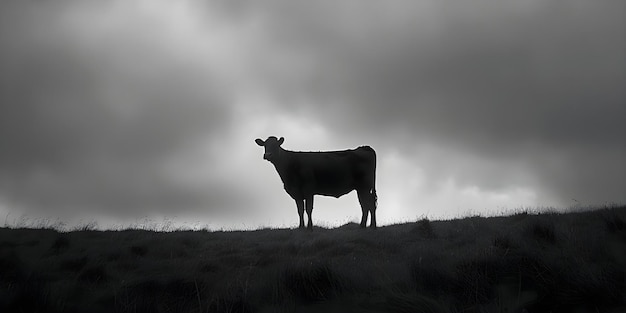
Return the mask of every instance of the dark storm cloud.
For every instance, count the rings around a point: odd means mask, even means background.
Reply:
[[[304,71],[283,72],[266,83],[280,93],[281,110],[289,111],[297,107],[343,135],[374,141],[378,147],[402,150],[427,170],[432,179],[444,179],[451,176],[461,184],[496,190],[506,187],[533,184],[543,201],[564,205],[577,197],[588,203],[625,200],[622,190],[626,187],[626,129],[622,121],[626,113],[626,5],[621,2],[532,1],[523,3],[495,1],[460,3],[454,1],[377,3],[344,1],[339,4],[322,2],[272,2],[272,6],[250,4],[247,12],[240,4],[235,10],[238,15],[262,16],[267,23],[269,40],[285,55],[298,55],[311,65]],[[435,144],[441,151],[437,153],[420,149]],[[482,166],[470,163],[467,159],[477,160]]]

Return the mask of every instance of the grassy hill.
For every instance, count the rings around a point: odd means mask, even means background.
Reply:
[[[422,221],[363,230],[353,223],[334,229],[317,228],[312,231],[273,229],[239,232],[180,231],[165,233],[137,230],[111,231],[78,231],[63,233],[48,229],[0,229],[0,311],[5,312],[519,312],[622,312],[626,309],[626,207],[621,206],[586,212],[562,214],[517,214],[512,216],[487,218],[475,217],[449,221]]]

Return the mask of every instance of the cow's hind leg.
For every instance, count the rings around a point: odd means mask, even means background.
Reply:
[[[375,215],[377,198],[376,191],[373,189],[361,189],[357,191],[359,202],[362,208],[362,219],[360,225],[364,229],[366,226],[368,214],[369,212],[371,216],[371,220],[370,225],[372,228],[376,228],[376,213]]]
[[[360,205],[362,209],[362,219],[360,225],[361,228],[365,228],[366,226],[368,215],[369,210],[368,199],[367,191],[365,190],[357,190],[357,194]]]
[[[304,204],[304,199],[295,199],[299,216],[299,228],[301,228],[301,229],[305,227],[304,222],[304,209],[305,211]]]
[[[312,222],[313,201],[313,200],[313,195],[309,196],[305,199],[306,210],[308,217],[308,223],[307,227],[312,230],[313,225]]]

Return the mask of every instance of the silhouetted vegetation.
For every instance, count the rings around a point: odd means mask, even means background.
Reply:
[[[526,212],[507,217],[474,217],[449,221],[432,221],[425,219],[412,223],[382,227],[376,230],[364,229],[352,224],[333,229],[315,228],[313,232],[284,229],[231,232],[184,231],[164,233],[145,230],[97,231],[82,228],[64,234],[50,229],[0,229],[0,312],[206,312],[449,312],[619,312],[626,309],[626,206],[566,214],[534,214]]]
[[[422,219],[417,222],[417,223],[413,231],[425,238],[427,238],[431,239],[436,238],[436,236],[431,225],[430,221],[427,219]]]

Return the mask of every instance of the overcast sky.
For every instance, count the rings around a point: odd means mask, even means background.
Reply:
[[[0,3],[0,212],[9,223],[22,215],[66,221],[95,220],[101,225],[167,217],[217,228],[296,227],[297,212],[272,165],[262,159],[263,149],[254,144],[254,138],[285,137],[284,148],[297,151],[337,150],[370,144],[378,153],[379,223],[384,224],[415,220],[420,217],[449,218],[473,214],[499,214],[527,208],[626,203],[626,1],[467,1],[445,0],[421,1],[194,1],[190,0],[10,1]],[[331,226],[361,219],[355,192],[340,199],[316,197],[314,223]]]

